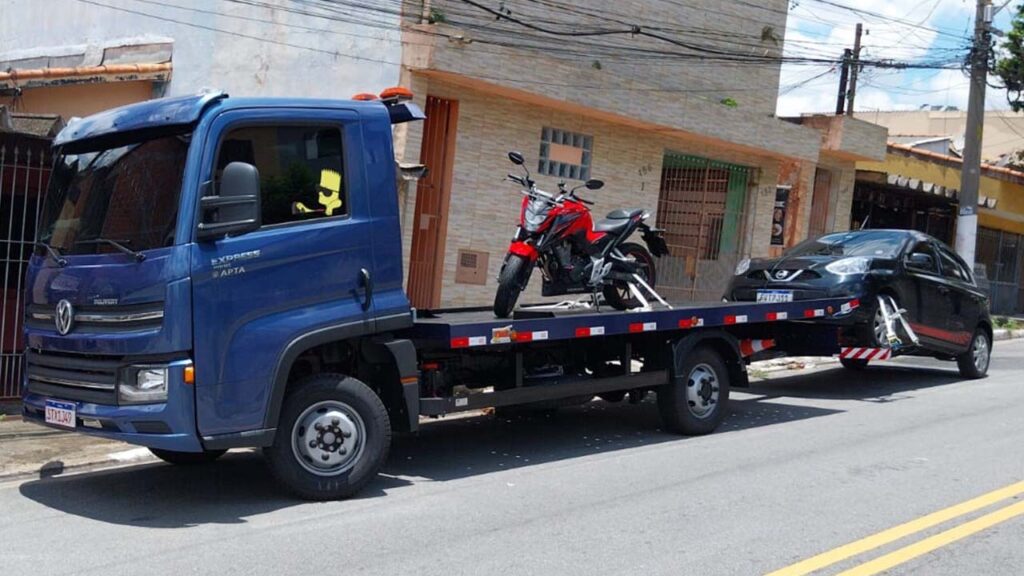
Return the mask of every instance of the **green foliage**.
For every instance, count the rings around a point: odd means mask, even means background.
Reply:
[[[733,108],[738,108],[738,103],[735,99],[730,97],[727,97],[720,100],[720,103],[728,107]]]
[[[429,12],[428,18],[428,22],[431,24],[445,23],[447,19],[445,14],[442,10],[432,7]]]
[[[1006,38],[1002,45],[1005,54],[997,60],[994,70],[1006,87],[1008,101],[1012,110],[1018,112],[1024,110],[1024,4],[1021,4],[1013,17],[1010,31],[1006,33]]]
[[[1020,322],[1016,319],[1011,317],[997,316],[992,319],[997,329],[1004,329],[1015,330],[1020,328]]]
[[[595,59],[592,63],[592,68],[596,69],[597,70],[601,70],[603,67],[600,61]]]

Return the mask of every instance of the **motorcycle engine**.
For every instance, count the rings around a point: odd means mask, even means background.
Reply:
[[[559,268],[558,273],[552,273],[551,276],[557,278],[562,278],[572,284],[579,283],[589,278],[589,274],[588,267],[590,263],[589,259],[584,256],[573,254],[571,244],[567,241],[553,247],[552,251]]]

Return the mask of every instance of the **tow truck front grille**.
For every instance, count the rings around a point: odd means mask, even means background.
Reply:
[[[45,353],[30,350],[26,352],[27,386],[29,393],[56,398],[111,405],[116,404],[116,391],[118,370],[122,364],[122,359],[115,357]]]
[[[164,314],[163,301],[143,304],[106,306],[75,306],[73,326],[72,331],[95,333],[111,333],[155,329],[161,326]],[[53,305],[31,304],[26,308],[26,326],[31,328],[55,330],[55,310]]]

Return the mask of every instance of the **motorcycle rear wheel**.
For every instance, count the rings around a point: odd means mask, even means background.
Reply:
[[[653,289],[656,282],[656,271],[654,258],[646,248],[636,243],[624,243],[617,249],[626,257],[632,256],[639,265],[638,275]],[[642,303],[632,295],[627,284],[622,281],[615,281],[611,284],[605,285],[603,289],[604,299],[609,305],[618,310],[625,310],[640,307]]]
[[[511,315],[520,294],[527,284],[532,270],[532,263],[526,258],[510,253],[499,275],[498,284],[493,307],[494,315],[499,318],[506,318]]]

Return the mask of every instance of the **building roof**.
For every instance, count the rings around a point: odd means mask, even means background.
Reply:
[[[888,147],[889,152],[914,157],[959,169],[962,168],[963,160],[958,157],[915,148],[908,145],[889,142]],[[990,164],[981,163],[981,171],[984,176],[1020,184],[1024,184],[1024,171]]]

